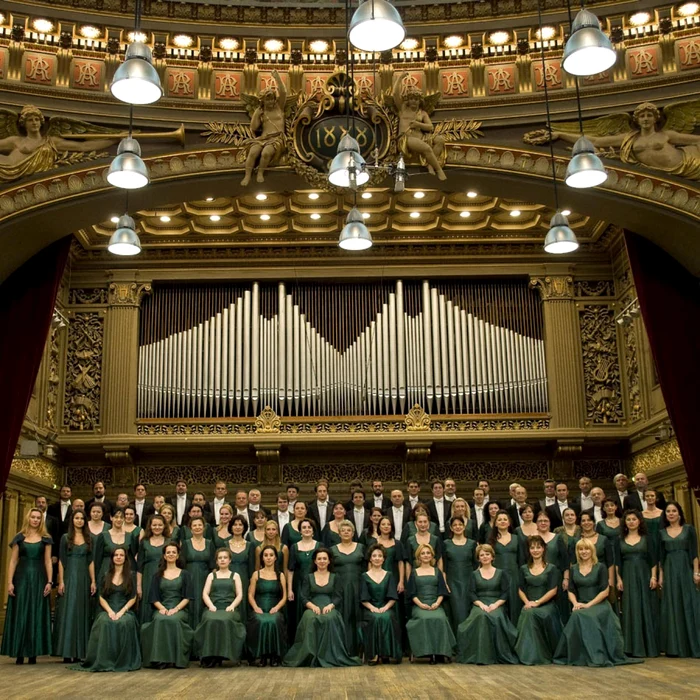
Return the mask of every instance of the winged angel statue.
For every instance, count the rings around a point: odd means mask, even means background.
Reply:
[[[625,163],[640,164],[648,168],[693,180],[700,180],[700,135],[692,133],[700,121],[700,99],[670,104],[661,111],[651,102],[639,104],[631,116],[627,113],[618,113],[589,120],[584,123],[584,133],[595,146],[612,150],[600,154],[606,157],[618,157]],[[580,134],[579,122],[564,122],[552,125],[552,138],[562,140],[568,143],[575,143]],[[549,139],[549,129],[541,129],[525,133],[524,142],[537,145],[547,143]]]
[[[63,117],[50,117],[46,131],[42,135],[42,128],[46,120],[41,111],[36,107],[28,105],[23,107],[19,114],[10,110],[0,109],[0,155],[0,169],[0,183],[9,183],[22,177],[88,158],[100,157],[105,154],[97,152],[118,142],[119,138],[107,137],[111,130],[77,120]],[[106,137],[83,142],[65,139],[64,135],[102,134]],[[69,156],[67,152],[73,152],[75,156]]]

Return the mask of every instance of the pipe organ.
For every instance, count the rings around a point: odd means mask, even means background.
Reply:
[[[547,411],[547,385],[540,300],[523,280],[397,281],[393,282],[343,283],[313,282],[237,285],[161,285],[143,302],[140,326],[138,390],[138,415],[142,418],[219,418],[255,416],[268,404],[280,416],[403,415],[416,402],[432,414],[503,414]]]

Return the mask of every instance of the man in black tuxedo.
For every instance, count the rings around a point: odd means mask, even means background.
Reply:
[[[363,489],[356,488],[353,493],[352,502],[352,508],[347,511],[347,519],[352,522],[355,527],[355,539],[358,540],[364,531],[369,527],[370,519],[370,513],[365,506],[365,493]]]
[[[568,485],[564,482],[558,482],[556,485],[556,503],[552,506],[547,507],[545,511],[548,515],[550,519],[550,530],[554,531],[555,528],[563,525],[563,511],[568,508],[572,508],[576,512],[577,516],[580,515],[580,511],[575,507],[574,501],[569,501],[568,494]]]
[[[149,518],[155,511],[153,503],[147,500],[147,491],[145,486],[138,482],[133,489],[134,498],[131,504],[135,511],[135,524],[140,527],[144,528]]]
[[[635,491],[629,492],[624,504],[624,509],[635,509],[641,511],[646,510],[648,506],[645,499],[645,494],[649,487],[648,476],[644,473],[640,472],[634,475]],[[666,499],[661,491],[655,490],[656,496],[656,506],[664,511],[666,507]]]
[[[421,484],[416,480],[410,480],[407,487],[408,496],[405,500],[405,504],[411,512],[417,504],[425,502],[420,495]]]
[[[72,491],[71,487],[67,485],[63,485],[60,490],[60,494],[59,501],[48,506],[47,510],[47,514],[54,518],[58,523],[58,527],[59,537],[67,533],[69,523],[72,512],[72,506],[71,501],[72,495]]]
[[[474,498],[470,505],[470,516],[475,524],[475,531],[477,532],[485,520],[488,516],[487,511],[488,506],[485,500],[486,496],[482,487],[477,487],[474,491]]]
[[[538,500],[539,510],[544,510],[548,507],[556,504],[556,481],[552,479],[545,480],[543,485],[544,497]]]
[[[252,524],[256,512],[260,511],[264,512],[267,517],[269,517],[269,512],[261,503],[262,496],[260,490],[256,488],[252,488],[247,494],[248,502],[248,508],[250,516],[249,522]]]
[[[309,516],[316,524],[318,535],[328,522],[333,519],[332,513],[334,502],[329,498],[328,491],[328,484],[325,480],[321,480],[315,485],[314,490],[316,495],[315,499],[307,503],[307,511]]]
[[[103,515],[102,520],[108,523],[111,521],[111,516],[114,506],[105,496],[105,487],[103,481],[96,481],[93,486],[93,498],[88,501],[85,508],[88,521],[89,519],[91,506],[95,503],[101,503],[103,507]]]
[[[606,498],[605,492],[599,487],[595,487],[591,489],[590,495],[594,505],[593,508],[581,512],[590,514],[596,524],[605,518],[605,513],[602,506],[603,503]]]
[[[450,535],[449,524],[451,504],[444,499],[444,483],[440,480],[434,480],[431,486],[432,492],[432,497],[426,504],[432,522],[437,524],[441,538],[444,539]]]
[[[527,497],[527,489],[521,485],[517,485],[513,490],[513,497],[514,503],[508,506],[506,509],[511,519],[513,531],[523,523],[520,516],[520,509],[528,504]]]
[[[355,479],[350,482],[349,490],[350,492],[350,498],[345,504],[346,511],[349,513],[354,507],[354,492],[359,489],[363,491],[363,494],[365,494],[364,487],[362,483],[359,479]],[[365,498],[364,506],[367,510],[369,508]]]
[[[213,518],[211,513],[206,507],[207,505],[205,493],[201,492],[194,492],[192,499],[192,505],[198,505],[202,512],[202,516],[206,524],[211,525],[213,524]]]
[[[206,503],[206,510],[211,515],[212,523],[218,526],[219,522],[221,507],[226,503],[227,489],[226,483],[222,480],[216,482],[214,490],[214,499]]]
[[[188,497],[187,488],[187,483],[182,479],[178,479],[176,483],[176,495],[168,498],[167,502],[172,505],[175,511],[175,517],[177,525],[182,525],[188,514],[189,509],[192,503],[191,499]]]
[[[403,530],[410,520],[411,511],[404,503],[404,497],[403,492],[399,489],[391,490],[391,501],[392,505],[386,510],[386,516],[391,519],[395,530],[395,538],[398,542],[401,537]]]
[[[376,479],[372,481],[372,495],[366,502],[366,507],[370,509],[373,507],[379,507],[384,513],[390,505],[392,500],[383,494],[383,484],[381,480]]]
[[[285,526],[293,519],[293,515],[289,511],[289,503],[286,491],[277,493],[277,512],[271,516],[270,519],[274,520],[278,525],[281,534]]]
[[[572,499],[574,506],[580,512],[593,508],[594,504],[591,496],[592,484],[592,480],[587,476],[581,476],[578,483],[579,489],[579,494]]]

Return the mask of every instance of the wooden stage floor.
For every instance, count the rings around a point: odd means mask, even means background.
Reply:
[[[56,659],[40,658],[36,666],[15,666],[14,661],[3,657],[0,661],[0,698],[85,698],[109,695],[128,700],[135,698],[169,698],[183,696],[217,698],[260,698],[264,700],[311,699],[327,700],[377,698],[429,700],[509,698],[606,697],[614,699],[638,698],[700,697],[700,660],[684,659],[651,659],[642,664],[606,669],[559,667],[431,665],[421,663],[390,666],[326,669],[251,668],[245,665],[236,668],[202,669],[195,662],[186,670],[143,670],[131,673],[82,673],[70,671]]]

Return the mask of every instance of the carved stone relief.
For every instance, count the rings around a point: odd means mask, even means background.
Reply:
[[[284,464],[282,468],[282,478],[283,482],[304,483],[314,483],[323,478],[332,483],[345,483],[357,478],[364,482],[374,479],[380,479],[387,482],[399,482],[403,480],[403,469],[401,463],[344,463],[342,464]]]
[[[543,480],[548,478],[549,464],[547,460],[526,460],[522,461],[492,461],[428,463],[428,480],[444,479],[449,477],[459,481],[477,481],[482,478],[486,478],[496,481],[505,481],[517,478],[524,480]]]
[[[577,480],[583,476],[588,476],[593,480],[601,481],[607,479],[612,483],[612,479],[616,474],[625,472],[623,461],[620,459],[582,459],[573,461],[574,476]]]
[[[69,293],[69,304],[74,305],[103,305],[108,303],[108,290],[105,288],[89,288],[81,289],[71,289]]]

